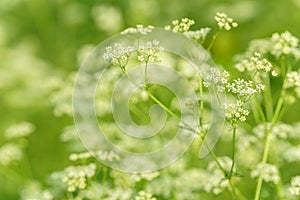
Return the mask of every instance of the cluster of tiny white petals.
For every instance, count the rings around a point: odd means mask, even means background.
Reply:
[[[273,66],[272,65],[267,59],[263,58],[262,57],[260,53],[256,52],[255,52],[253,57],[251,57],[251,61],[253,62],[256,67],[257,70],[260,71],[269,72],[271,71]]]
[[[136,28],[128,28],[121,32],[121,34],[132,34],[139,33],[143,35],[145,35],[149,33],[151,33],[154,28],[153,26],[149,26],[145,27],[142,25],[136,25]]]
[[[97,166],[93,163],[92,163],[88,165],[78,166],[71,166],[65,169],[65,175],[62,180],[63,182],[67,183],[67,188],[68,192],[74,192],[78,189],[82,190],[86,189],[88,179],[89,179],[95,175],[96,167]]]
[[[119,43],[115,43],[111,46],[107,46],[106,49],[106,51],[103,56],[104,59],[113,64],[119,66],[123,68],[125,67],[128,61],[128,59],[130,55],[135,49],[134,47],[130,46],[123,46],[123,45]]]
[[[217,91],[221,93],[225,91],[225,84],[229,83],[228,82],[228,79],[230,75],[227,71],[225,71],[221,72],[219,69],[215,68],[210,68],[208,71],[203,74],[204,78],[205,81],[203,83],[204,87],[208,87],[213,84],[214,85],[216,85]]]
[[[279,57],[281,55],[287,55],[293,52],[293,49],[297,47],[299,42],[299,40],[289,32],[287,31],[284,32],[280,34],[278,33],[274,33],[271,38],[272,44],[273,42],[273,47],[271,51],[272,54]]]
[[[200,30],[192,31],[188,31],[184,32],[184,35],[187,37],[197,41],[203,42],[211,30],[212,29],[207,27],[205,28],[201,28]]]
[[[157,172],[148,173],[136,174],[131,175],[133,176],[135,181],[138,182],[142,180],[145,180],[150,181],[154,179],[160,175],[160,174],[157,170]]]
[[[291,133],[293,132],[293,128],[291,125],[283,123],[277,123],[272,129],[271,135],[271,139],[287,139],[290,134]],[[271,129],[272,126],[271,123],[262,123],[264,124],[260,124],[253,128],[253,132],[257,137],[258,138],[263,139],[265,136],[266,131]]]
[[[171,30],[175,32],[178,32],[183,33],[189,31],[191,26],[195,24],[195,21],[187,18],[183,18],[179,21],[180,20],[173,20],[172,23],[173,26],[165,26],[165,30]]]
[[[139,191],[137,197],[136,195],[135,200],[157,200],[152,194],[144,191]]]
[[[0,164],[4,166],[8,166],[12,164],[14,162],[20,161],[23,157],[24,155],[22,149],[19,145],[13,143],[9,143],[4,145],[0,148]]]
[[[215,19],[220,29],[231,30],[229,29],[234,28],[238,26],[238,23],[236,22],[230,17],[226,14],[221,12],[217,12],[215,16]]]
[[[206,180],[204,186],[203,184],[203,188],[207,193],[211,192],[216,195],[221,193],[223,190],[229,186],[229,180],[224,178],[224,174],[219,168],[217,164],[213,161],[211,161],[208,165],[207,170],[209,173],[209,175]],[[228,157],[219,157],[218,159],[221,165],[225,170],[229,171],[231,167],[232,163],[232,160]]]
[[[244,79],[239,78],[234,80],[232,81],[234,82],[226,84],[226,87],[227,91],[237,96],[238,98],[239,99],[244,101],[248,99],[252,96],[260,93],[264,90],[265,86],[261,84],[256,84],[254,88],[253,83],[253,81],[248,81]]]
[[[35,126],[32,124],[28,122],[22,122],[11,126],[7,129],[6,130],[4,134],[7,139],[11,139],[16,138],[25,137],[29,135],[35,130]]]
[[[225,114],[226,119],[232,124],[237,124],[238,122],[242,122],[246,121],[246,117],[249,115],[250,111],[244,108],[243,107],[244,103],[242,101],[238,100],[237,101],[236,103],[225,103],[223,107]]]
[[[286,80],[285,87],[288,88],[296,87],[300,87],[300,73],[296,71],[290,71],[292,72],[288,72],[286,76]]]
[[[299,196],[300,194],[300,176],[294,176],[293,178],[292,176],[291,183],[289,189],[290,194],[294,196]]]
[[[255,178],[259,177],[262,172],[262,177],[265,182],[272,182],[277,185],[280,180],[279,173],[277,167],[274,165],[266,163],[265,165],[261,163],[257,165],[255,169],[251,171],[251,175],[250,173],[251,178]]]
[[[284,153],[284,154],[283,158],[288,162],[296,162],[300,161],[300,146],[293,146],[295,147],[291,147],[287,149]]]
[[[113,151],[109,151],[99,150],[94,152],[93,151],[93,155],[99,159],[100,160],[104,161],[106,160],[112,162],[112,161],[116,161],[120,160],[120,156],[116,153]]]
[[[139,46],[138,51],[137,49],[138,55],[137,59],[141,62],[147,62],[145,63],[152,62],[161,62],[162,59],[161,58],[159,54],[163,49],[159,44],[159,41],[155,40],[154,41],[148,42],[144,45]]]

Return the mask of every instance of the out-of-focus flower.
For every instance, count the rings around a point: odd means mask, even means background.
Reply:
[[[25,137],[29,135],[35,130],[35,126],[32,124],[28,122],[23,122],[16,124],[9,127],[6,130],[4,134],[7,139],[11,139],[16,138]]]
[[[230,17],[226,14],[221,12],[217,12],[215,18],[216,21],[219,27],[219,29],[223,29],[224,28],[226,30],[231,30],[229,29],[234,28],[238,26],[238,23],[236,22]]]
[[[153,28],[154,28],[153,26],[149,26],[145,27],[142,25],[136,25],[136,28],[130,27],[132,28],[128,28],[121,32],[121,34],[125,35],[126,34],[133,34],[138,33],[144,35],[148,34],[146,33],[151,33]]]
[[[271,38],[272,44],[273,42],[273,47],[271,51],[271,53],[278,57],[283,54],[286,55],[292,53],[293,49],[297,47],[299,42],[298,38],[297,38],[287,31],[284,32],[280,34],[278,33],[274,33]]]
[[[289,188],[289,192],[294,196],[299,196],[300,194],[300,176],[294,176],[296,177],[292,177],[291,182],[291,184]]]
[[[192,31],[188,31],[184,32],[184,34],[185,36],[201,43],[204,42],[204,41],[211,30],[212,29],[207,27],[205,28],[201,28],[200,30]]]
[[[22,148],[18,145],[13,143],[8,143],[4,145],[0,148],[0,164],[5,165],[3,166],[8,166],[12,164],[14,162],[20,161],[23,157],[24,156]]]
[[[117,8],[110,5],[96,5],[98,6],[94,6],[92,10],[92,15],[95,21],[96,25],[96,27],[100,30],[102,30],[109,33],[114,33],[118,31],[119,31],[123,24],[122,15],[121,11]]]
[[[263,181],[264,180],[266,182],[272,182],[277,185],[280,179],[277,167],[274,165],[266,163],[265,165],[261,163],[257,165],[255,169],[251,171],[251,178],[255,178],[259,177],[262,172]]]
[[[135,200],[158,200],[154,197],[153,197],[151,193],[148,193],[144,191],[140,191],[139,193],[138,191],[138,194],[135,198]]]

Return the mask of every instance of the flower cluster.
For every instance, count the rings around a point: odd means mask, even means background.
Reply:
[[[292,177],[291,182],[291,184],[289,188],[289,192],[294,196],[299,196],[300,194],[300,176],[294,176],[296,177]]]
[[[289,162],[296,162],[300,161],[300,146],[296,146],[288,148],[284,153],[284,156],[283,156],[286,161]]]
[[[12,164],[12,163],[16,161],[20,161],[23,157],[24,156],[23,153],[22,148],[18,145],[13,143],[9,143],[4,145],[0,148],[0,164],[2,164],[4,166],[8,166]]]
[[[168,30],[173,30],[174,32],[178,32],[183,33],[189,31],[190,27],[195,24],[195,21],[187,18],[182,18],[181,21],[177,20],[172,21],[172,23],[173,27],[169,26],[165,26],[165,29]]]
[[[218,194],[222,192],[223,190],[229,186],[229,180],[224,178],[224,174],[219,168],[217,164],[213,161],[212,161],[208,164],[207,171],[209,172],[210,176],[209,176],[203,189],[207,192],[211,192],[217,195]],[[219,157],[218,159],[221,165],[226,171],[230,171],[231,166],[232,164],[232,160],[228,157]]]
[[[35,127],[34,125],[28,122],[22,122],[11,126],[6,130],[4,134],[7,139],[11,139],[16,138],[25,137],[29,135],[34,131]]]
[[[121,34],[130,34],[139,33],[143,35],[145,35],[149,33],[151,33],[154,28],[153,26],[149,26],[145,27],[142,25],[136,25],[136,28],[128,28],[121,32]]]
[[[212,85],[217,85],[217,88],[218,92],[222,92],[226,89],[224,88],[226,87],[223,85],[228,83],[228,77],[231,75],[226,71],[224,71],[222,72],[216,68],[209,68],[207,72],[203,72],[203,76],[205,81],[203,83],[204,86],[207,87],[208,87]]]
[[[272,182],[277,185],[280,179],[279,173],[277,167],[271,164],[266,163],[265,165],[261,163],[257,165],[255,169],[251,171],[251,175],[250,173],[251,178],[255,178],[259,177],[262,172],[263,178],[263,180],[266,182]]]
[[[69,192],[73,192],[77,190],[78,189],[82,190],[86,188],[88,179],[89,179],[95,175],[96,170],[96,166],[94,163],[90,163],[92,164],[81,166],[71,166],[65,169],[65,177],[63,177],[62,181],[68,184],[67,189]]]
[[[261,54],[257,52],[255,52],[253,58],[252,56],[251,60],[254,64],[255,65],[257,70],[259,71],[270,72],[273,66],[272,65],[267,59],[261,57]]]
[[[104,59],[113,64],[122,68],[122,70],[125,70],[125,67],[128,61],[128,59],[130,55],[135,49],[134,47],[130,46],[123,46],[123,45],[119,43],[116,43],[111,46],[106,47],[106,51],[103,56]]]
[[[219,27],[219,29],[223,29],[224,28],[226,30],[231,30],[229,29],[234,28],[238,26],[238,23],[236,22],[226,14],[224,13],[217,12],[215,18],[216,21]]]
[[[238,99],[243,101],[244,102],[248,101],[251,97],[262,92],[264,90],[265,86],[261,84],[256,84],[254,88],[253,83],[253,81],[247,81],[244,79],[239,78],[234,80],[232,81],[234,82],[226,84],[226,88],[228,92],[234,94]]]
[[[148,42],[144,45],[139,46],[138,51],[137,49],[138,56],[138,60],[141,62],[146,62],[144,63],[153,62],[161,62],[161,57],[160,59],[159,53],[164,49],[160,46],[159,45],[159,41],[155,40]]]
[[[196,41],[203,42],[211,30],[212,29],[207,27],[205,28],[201,28],[200,30],[192,31],[188,31],[184,32],[184,35],[187,37],[192,39]]]
[[[277,139],[275,138],[282,139],[287,139],[290,134],[291,133],[293,132],[293,128],[291,125],[283,123],[278,123],[272,128],[271,139]],[[271,123],[262,123],[264,124],[259,124],[259,125],[253,128],[253,132],[257,137],[261,139],[265,137],[265,134],[267,130],[271,129]]]
[[[300,87],[300,73],[296,71],[292,71],[288,73],[287,72],[286,79],[285,88]]]
[[[234,103],[225,104],[223,107],[225,114],[226,119],[232,124],[236,124],[239,122],[247,121],[246,120],[246,118],[249,114],[250,113],[249,110],[243,108],[244,104],[242,101],[238,100],[236,101],[238,102]]]
[[[293,52],[294,49],[298,46],[299,40],[289,32],[287,31],[285,32],[280,34],[278,33],[274,33],[271,38],[272,44],[273,42],[273,47],[271,51],[272,54],[278,57],[282,55],[287,55]]]
[[[144,191],[140,191],[136,197],[135,196],[135,200],[158,200],[154,197],[153,197],[151,193],[148,193]]]

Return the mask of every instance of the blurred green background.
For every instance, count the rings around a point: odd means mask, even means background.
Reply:
[[[65,126],[72,124],[72,118],[64,115],[56,117],[53,113],[47,87],[52,77],[59,77],[63,79],[70,73],[78,69],[87,51],[102,41],[128,27],[140,24],[158,26],[162,27],[169,24],[172,20],[186,17],[196,20],[196,25],[192,28],[207,27],[216,28],[213,17],[217,11],[222,11],[233,17],[239,24],[238,28],[229,32],[223,32],[217,40],[212,52],[215,62],[224,66],[230,70],[233,56],[243,52],[252,39],[269,37],[273,32],[281,32],[287,30],[296,36],[300,37],[300,0],[196,0],[92,0],[0,0],[0,7],[0,133],[4,132],[9,125],[23,121],[32,122],[36,127],[35,132],[28,137],[27,158],[17,165],[5,172],[0,173],[0,199],[18,199],[19,188],[23,184],[10,178],[15,172],[19,173],[24,180],[33,178],[43,183],[51,171],[60,170],[69,164],[67,147],[59,141],[59,136]],[[4,142],[2,134],[0,134],[0,147]]]

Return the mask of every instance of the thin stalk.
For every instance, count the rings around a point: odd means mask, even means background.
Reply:
[[[201,76],[200,75],[198,80],[199,82],[199,91],[200,103],[199,107],[200,115],[199,120],[200,129],[201,133],[203,130],[203,117],[204,109],[203,94],[203,81]]]
[[[231,187],[234,200],[238,200],[236,188],[233,183],[231,177],[229,180],[230,187]]]
[[[261,164],[262,162],[263,167],[263,169],[267,161],[269,150],[271,140],[271,136],[270,138],[272,128],[270,128],[266,133],[266,139],[265,143],[264,148],[263,158]],[[255,200],[259,200],[260,196],[261,188],[262,188],[263,176],[263,171],[265,170],[261,170],[258,180],[258,181],[255,194]]]
[[[273,116],[273,105],[271,89],[270,80],[269,76],[268,74],[266,78],[265,76],[265,81],[267,86],[264,92],[263,91],[265,105],[266,107],[266,117],[268,121],[271,121]]]
[[[229,173],[229,177],[230,179],[233,173],[233,171],[235,164],[235,154],[236,138],[236,126],[234,123],[233,128],[233,132],[232,141],[233,139],[232,144],[232,163],[231,168]]]

